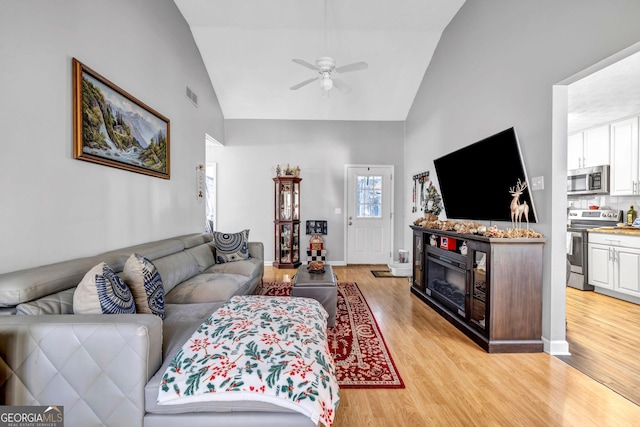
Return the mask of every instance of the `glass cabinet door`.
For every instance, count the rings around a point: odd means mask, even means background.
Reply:
[[[291,263],[291,224],[279,224],[279,238],[280,246],[279,255],[280,263]]]
[[[274,252],[275,260],[276,262],[280,262],[279,259],[281,251],[282,245],[280,226],[276,222],[274,231],[275,237],[275,254]]]
[[[299,220],[300,218],[300,204],[299,206],[300,201],[299,182],[294,182],[293,184],[292,205],[292,219],[295,220]]]
[[[291,240],[292,254],[292,262],[295,263],[299,261],[300,260],[299,241],[299,230],[300,226],[299,223],[294,223],[292,224],[293,228],[293,232]]]
[[[473,250],[469,252],[469,256],[472,256],[473,267],[471,271],[471,293],[470,297],[471,311],[471,323],[481,330],[485,331],[487,326],[486,324],[487,314],[487,303],[486,299],[487,291],[487,253],[483,251]]]
[[[423,291],[424,291],[423,272],[423,264],[424,260],[423,251],[423,232],[415,232],[413,235],[413,286]]]
[[[288,182],[284,182],[279,184],[279,196],[278,200],[279,212],[279,220],[290,220],[292,215],[292,183]]]

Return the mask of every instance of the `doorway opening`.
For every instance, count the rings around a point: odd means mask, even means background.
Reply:
[[[205,170],[205,233],[212,233],[216,228],[216,186],[217,182],[216,175],[216,163],[207,163]]]
[[[565,188],[567,171],[586,159],[575,159],[575,141],[582,143],[579,147],[583,156],[589,155],[584,150],[594,152],[593,140],[600,130],[605,129],[606,144],[610,144],[610,125],[629,118],[640,116],[640,42],[592,66],[554,86],[553,123],[554,157],[567,161],[554,160],[556,189]],[[639,328],[631,317],[637,317],[640,312],[640,305],[622,301],[589,289],[583,290],[562,286],[559,281],[554,281],[552,292],[562,300],[566,322],[565,334],[568,350],[565,354],[556,354],[560,359],[633,402],[640,405],[640,393],[630,379],[640,373],[640,363],[632,357],[626,357],[626,348],[637,348]],[[636,199],[607,195],[602,195],[592,201],[593,196],[573,197],[559,191],[552,202],[566,203],[567,213],[557,212],[566,216],[569,208],[580,209],[593,205],[612,210],[623,210]],[[613,150],[606,148],[606,155],[596,155],[597,160],[607,164],[614,161]],[[612,162],[611,175],[623,171],[622,166],[618,172]],[[560,228],[554,231],[554,236],[560,236]],[[569,255],[569,242],[564,252]],[[586,144],[586,134],[591,138]],[[554,245],[553,251],[561,248]]]
[[[217,220],[217,214],[216,210],[217,202],[217,166],[214,155],[215,148],[224,146],[221,143],[211,136],[205,133],[205,157],[206,161],[205,172],[205,220],[204,229],[206,233],[212,233],[216,230]]]

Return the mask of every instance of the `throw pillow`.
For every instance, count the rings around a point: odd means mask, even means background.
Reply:
[[[111,314],[136,313],[135,301],[131,292],[126,284],[106,263],[102,262],[91,269],[84,277],[75,290],[73,298],[73,310],[75,314]]]
[[[137,313],[150,313],[156,315],[164,319],[165,315],[165,296],[163,282],[161,277],[155,265],[148,259],[143,256],[136,253],[132,253],[125,263],[122,274],[123,279],[129,287],[133,295],[135,302]]]
[[[213,243],[215,244],[216,252],[216,263],[223,263],[249,259],[248,241],[249,233],[249,228],[240,232],[234,233],[213,232]]]

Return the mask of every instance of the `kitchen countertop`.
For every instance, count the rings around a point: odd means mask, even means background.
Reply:
[[[620,227],[602,227],[590,229],[587,230],[588,232],[601,233],[615,234],[634,235],[640,236],[640,227],[624,226]]]

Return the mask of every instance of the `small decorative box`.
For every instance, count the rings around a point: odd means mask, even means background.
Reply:
[[[310,240],[310,249],[313,250],[322,250],[323,248],[323,239],[320,235],[316,233],[315,235],[314,233]]]
[[[443,249],[454,251],[457,249],[457,240],[452,238],[444,237],[440,236],[440,248]]]

